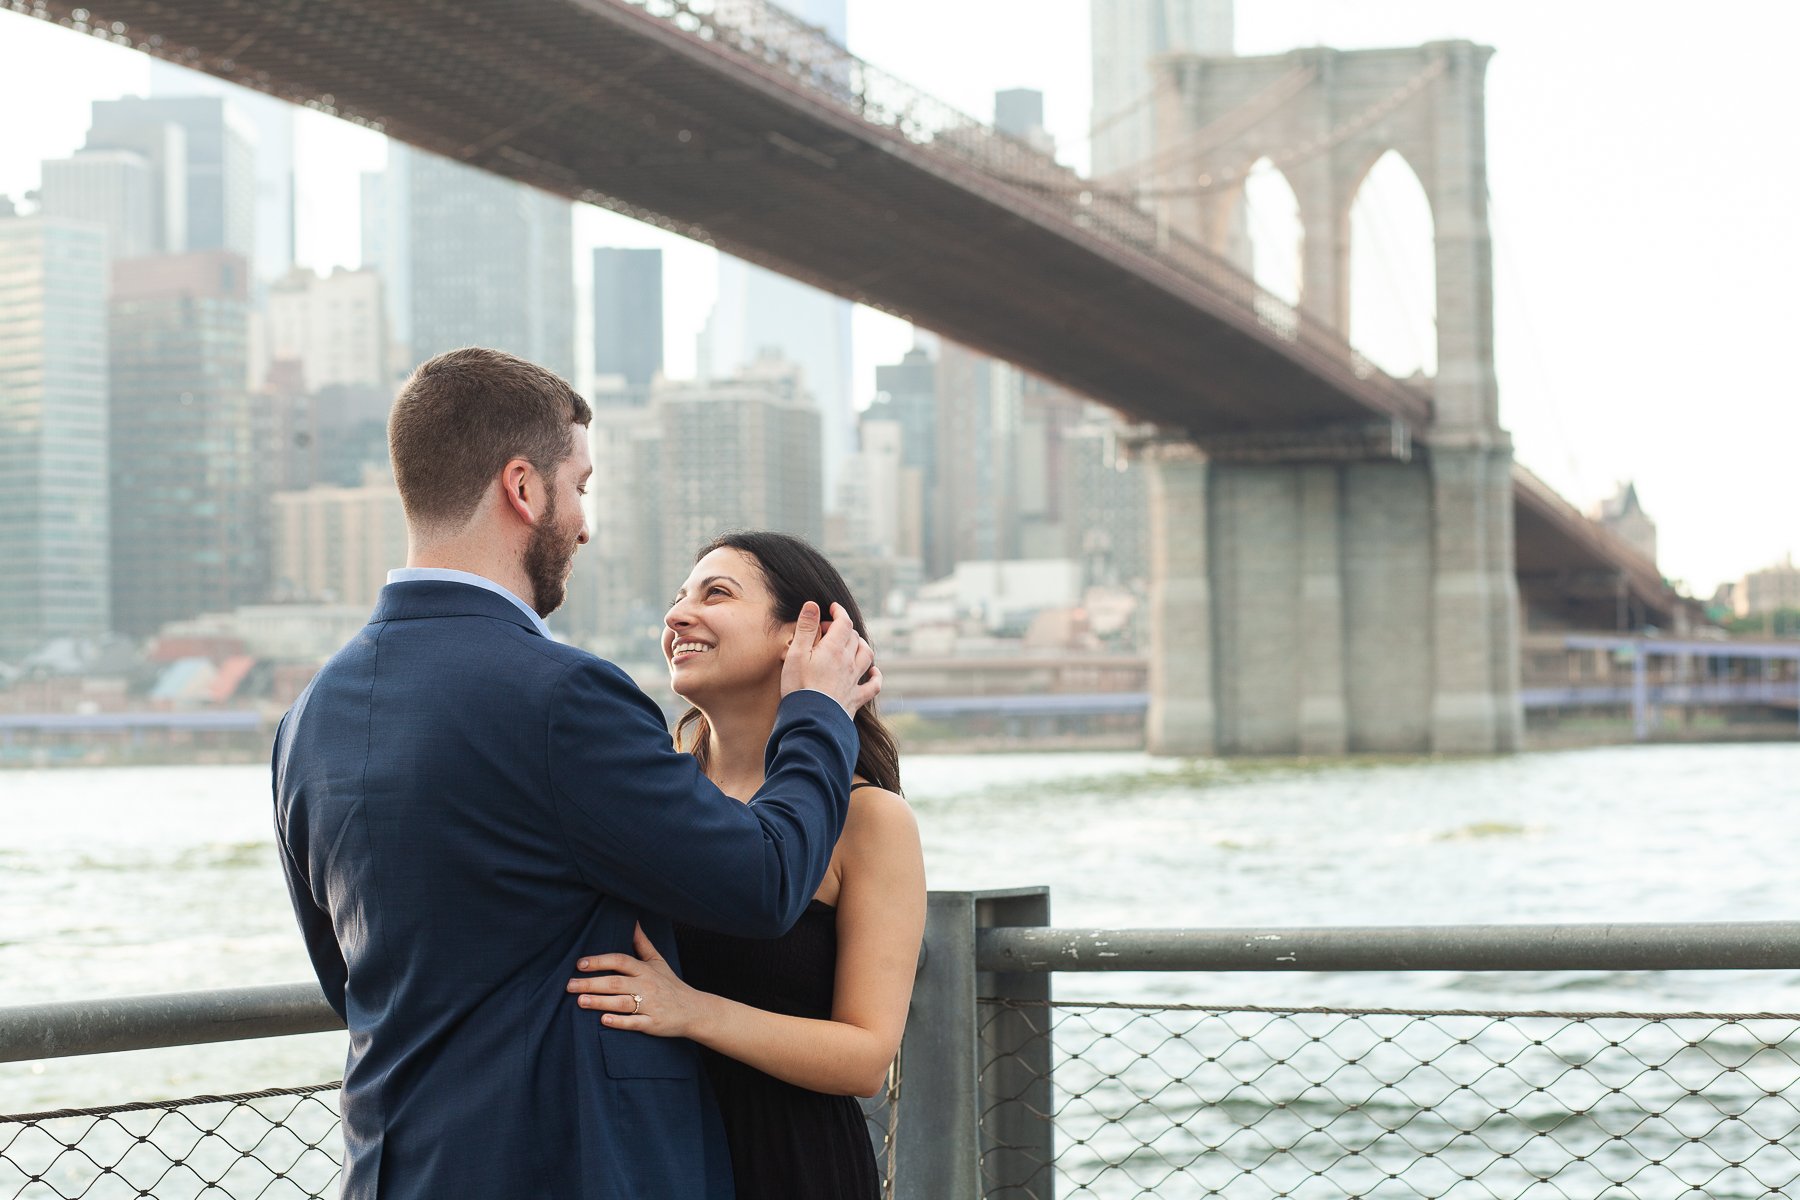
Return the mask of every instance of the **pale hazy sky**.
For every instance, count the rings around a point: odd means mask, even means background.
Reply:
[[[1276,53],[1302,45],[1397,46],[1462,36],[1497,48],[1488,75],[1489,152],[1496,267],[1496,336],[1503,420],[1513,433],[1519,458],[1584,507],[1629,477],[1660,527],[1662,568],[1705,596],[1716,583],[1800,550],[1800,391],[1786,353],[1800,324],[1800,245],[1791,50],[1800,40],[1800,6],[1761,0],[1477,3],[1473,0],[1238,0],[1238,53]],[[868,61],[976,115],[990,116],[993,91],[1016,86],[1040,89],[1064,161],[1085,166],[1089,79],[1087,0],[849,0],[850,47]],[[84,137],[90,100],[144,91],[148,72],[140,55],[7,12],[0,19],[0,194],[35,188],[40,159],[68,154]],[[356,173],[384,162],[381,138],[309,112],[297,125],[300,258],[321,269],[358,260]],[[694,338],[713,299],[713,251],[589,208],[578,215],[577,245],[651,245],[665,248],[669,367],[691,370]],[[857,398],[866,404],[876,363],[893,360],[910,342],[905,325],[862,309],[855,320]],[[1397,258],[1429,235],[1406,218],[1408,195],[1382,190],[1384,249]],[[1421,319],[1407,284],[1389,281],[1394,320]]]

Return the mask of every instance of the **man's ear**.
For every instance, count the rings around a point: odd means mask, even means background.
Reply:
[[[502,499],[527,525],[535,524],[536,518],[533,505],[537,481],[535,469],[527,459],[511,459],[503,468],[501,477]]]

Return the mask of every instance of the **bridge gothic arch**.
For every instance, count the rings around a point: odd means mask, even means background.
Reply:
[[[1243,202],[1242,208],[1247,256],[1241,264],[1260,286],[1290,306],[1299,307],[1302,281],[1301,269],[1304,253],[1304,226],[1300,216],[1297,194],[1281,169],[1264,156],[1249,166],[1242,184]]]
[[[1403,159],[1421,185],[1432,210],[1437,298],[1438,425],[1496,430],[1498,417],[1492,360],[1490,235],[1488,222],[1483,81],[1491,49],[1457,40],[1404,49],[1348,51],[1312,47],[1276,56],[1241,58],[1177,55],[1159,59],[1154,107],[1155,151],[1141,170],[1144,191],[1170,228],[1223,253],[1250,165],[1266,157],[1294,188],[1304,230],[1302,312],[1345,337],[1350,331],[1350,214],[1356,195],[1370,169],[1389,151]]]
[[[1437,372],[1434,218],[1421,183],[1402,155],[1389,149],[1371,164],[1354,190],[1349,213],[1349,342],[1391,376],[1434,378]]]

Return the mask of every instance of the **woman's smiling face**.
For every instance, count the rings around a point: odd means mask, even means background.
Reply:
[[[776,688],[793,625],[775,623],[772,597],[756,558],[730,547],[719,547],[699,559],[665,617],[662,645],[675,693],[700,707],[703,698],[715,698],[746,689]]]

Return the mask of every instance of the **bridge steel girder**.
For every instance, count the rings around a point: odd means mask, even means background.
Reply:
[[[65,24],[124,30],[110,39],[365,124],[452,159],[639,218],[858,302],[885,309],[1147,421],[1204,438],[1391,418],[1422,432],[1431,418],[1428,398],[1306,338],[1286,339],[1259,319],[1252,303],[1131,245],[1083,228],[1055,203],[831,101],[784,70],[719,40],[706,40],[625,0],[551,0],[524,6],[501,0],[308,0],[305,4],[201,0],[12,0]]]

